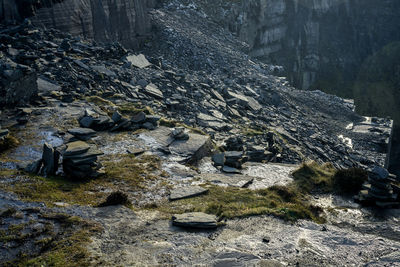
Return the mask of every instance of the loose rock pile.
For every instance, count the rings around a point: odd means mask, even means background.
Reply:
[[[363,186],[364,190],[361,190],[357,197],[356,195],[356,200],[363,204],[372,204],[384,208],[396,207],[400,206],[400,201],[398,193],[398,187],[392,184],[396,182],[396,176],[392,175],[385,169],[381,167],[376,166],[369,173],[368,177],[368,181]],[[397,192],[394,192],[394,188],[395,188]]]
[[[68,143],[65,151],[63,155],[63,169],[65,174],[69,177],[73,179],[94,178],[99,176],[103,172],[99,171],[102,166],[101,163],[97,162],[97,157],[103,154],[103,153],[95,148],[90,146],[86,143],[81,141],[75,141],[77,142]]]

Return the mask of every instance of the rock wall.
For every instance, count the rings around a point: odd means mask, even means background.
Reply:
[[[223,24],[250,45],[252,56],[272,63],[279,64],[285,67],[290,80],[298,87],[303,89],[318,88],[335,93],[339,90],[345,90],[346,86],[356,78],[359,68],[365,59],[389,43],[400,39],[400,1],[394,0],[245,0],[238,1],[210,0],[205,3],[198,3],[208,15],[213,17],[217,22]],[[347,92],[338,92],[345,97]]]
[[[22,20],[27,17],[31,19],[33,24],[41,26],[56,28],[74,35],[81,35],[87,38],[93,38],[97,41],[104,42],[112,42],[117,41],[130,48],[137,48],[142,40],[148,37],[150,33],[150,21],[147,13],[147,9],[155,4],[154,0],[150,1],[142,0],[41,0],[37,1],[25,0],[0,0],[0,21],[9,23]]]

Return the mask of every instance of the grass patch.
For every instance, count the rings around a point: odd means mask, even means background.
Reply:
[[[292,174],[294,178],[294,183],[299,189],[301,191],[305,193],[327,193],[333,191],[333,183],[332,179],[336,171],[332,164],[328,163],[321,165],[313,161],[314,162],[303,163],[299,169],[295,170]]]
[[[96,104],[98,106],[116,106],[111,101],[101,98],[103,97],[97,96],[90,96],[85,98],[86,100],[87,101]]]
[[[265,132],[259,129],[247,128],[245,129],[244,129],[242,133],[244,134],[242,135],[249,136],[257,136],[265,134],[263,133]]]
[[[132,116],[137,114],[141,112],[143,112],[148,115],[154,115],[155,113],[152,108],[147,106],[143,106],[137,103],[128,103],[126,104],[118,105],[118,110],[122,115],[127,116]]]
[[[32,175],[28,175],[14,170],[0,169],[0,180],[8,179],[0,184],[0,189],[17,194],[23,201],[42,202],[51,207],[56,202],[64,202],[72,204],[95,206],[104,201],[106,196],[102,189],[111,189],[115,191],[128,189],[133,190],[139,190],[146,187],[146,182],[150,180],[154,180],[158,178],[161,161],[158,157],[150,155],[145,155],[138,157],[131,155],[121,155],[115,158],[110,158],[102,164],[105,166],[106,174],[96,179],[79,182],[74,182],[62,177],[48,177],[48,178]]]
[[[295,221],[299,219],[309,219],[322,224],[325,220],[319,216],[321,210],[307,203],[307,198],[294,187],[288,186],[289,187],[277,186],[261,190],[253,190],[242,188],[221,187],[213,185],[208,186],[209,191],[208,194],[188,199],[184,199],[172,202],[163,203],[155,208],[160,211],[169,215],[171,214],[197,211],[219,216],[221,219],[226,218],[228,219],[233,218],[267,214],[276,216],[288,221]]]

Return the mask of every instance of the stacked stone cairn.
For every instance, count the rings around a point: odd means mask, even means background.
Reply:
[[[63,155],[63,170],[67,177],[74,179],[95,178],[103,173],[99,170],[102,166],[101,163],[97,162],[98,156],[102,155],[103,153],[92,146],[82,141],[76,141],[67,144],[67,147]]]
[[[382,208],[391,208],[400,207],[399,188],[396,184],[396,176],[391,174],[385,169],[376,165],[369,173],[367,182],[363,184],[363,188],[355,198],[355,200],[362,204],[367,205],[375,205]]]

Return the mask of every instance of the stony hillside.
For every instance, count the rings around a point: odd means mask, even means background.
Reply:
[[[359,265],[378,266],[395,262],[400,252],[398,210],[388,209],[382,212],[375,206],[392,208],[398,205],[399,183],[382,167],[386,166],[392,127],[392,120],[356,115],[353,102],[318,91],[299,91],[292,87],[285,78],[277,76],[281,68],[249,59],[247,46],[193,5],[176,4],[172,2],[146,13],[153,22],[151,34],[141,50],[130,50],[117,42],[105,44],[50,28],[43,29],[27,20],[12,26],[0,25],[0,100],[1,104],[0,125],[0,262],[5,265],[104,266],[124,265],[129,266],[281,266]],[[363,206],[352,201],[355,193]]]

